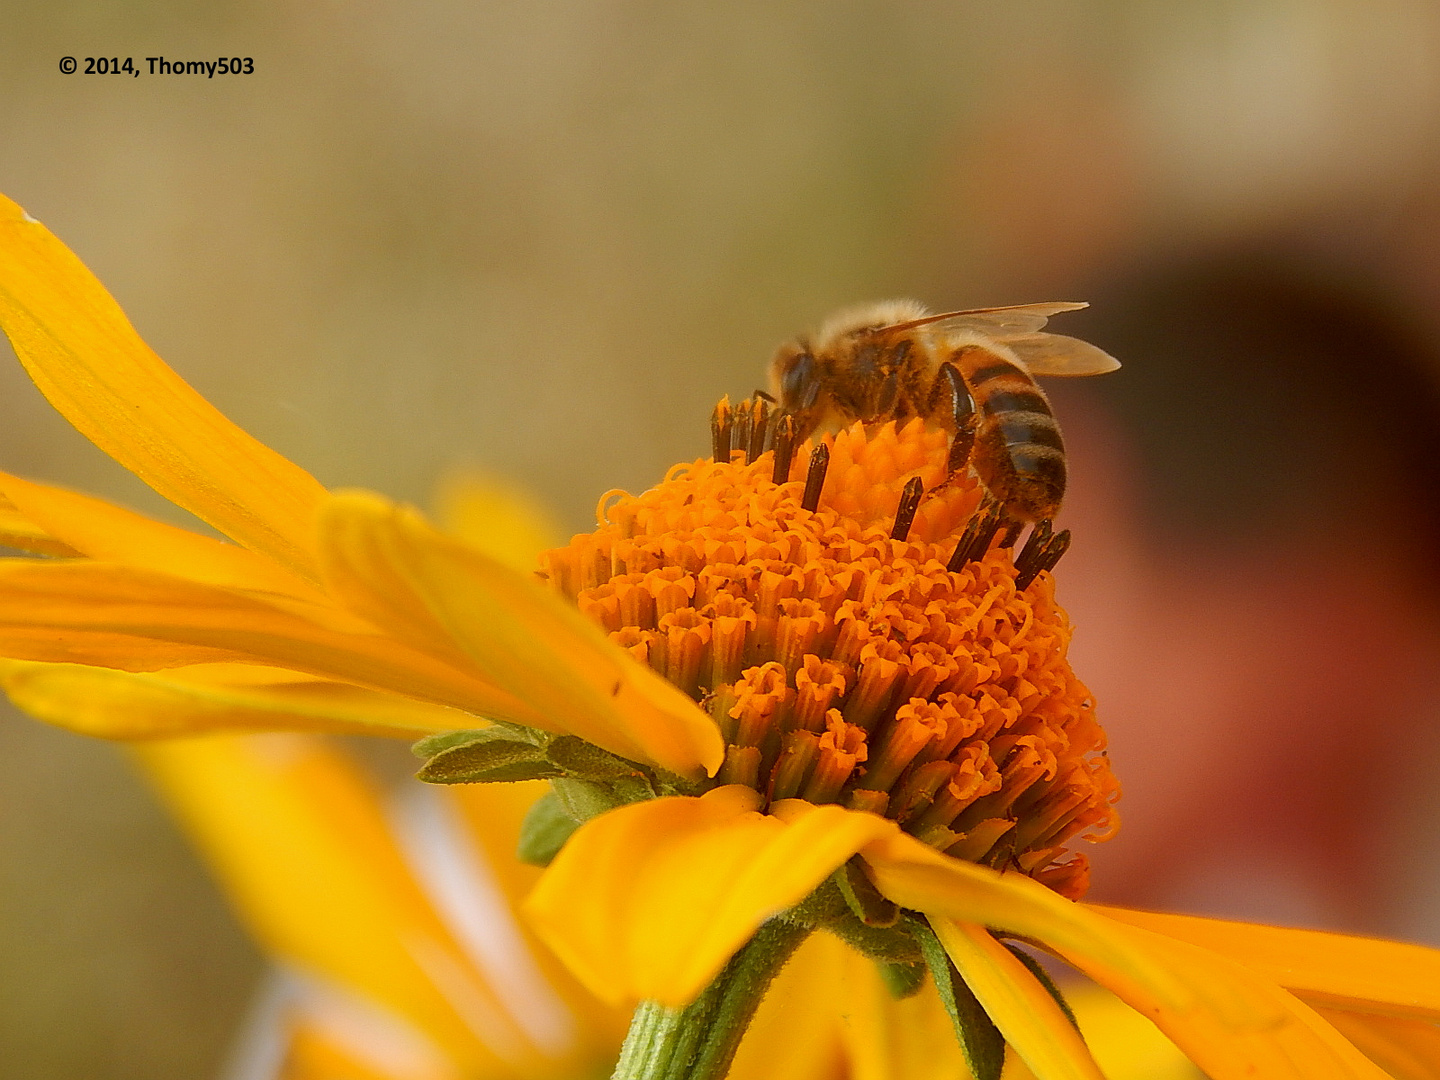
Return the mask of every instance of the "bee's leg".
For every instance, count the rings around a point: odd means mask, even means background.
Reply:
[[[1024,527],[1024,521],[1013,521],[1008,525],[997,546],[1006,549],[1013,547]]]
[[[891,534],[891,539],[906,541],[913,523],[923,492],[923,482],[918,475],[909,480],[902,492]]]
[[[867,415],[877,419],[894,418],[899,397],[900,383],[900,374],[898,370],[891,370],[880,382]]]
[[[996,534],[1005,522],[1005,516],[1002,504],[991,495],[987,494],[969,523],[947,565],[947,571],[958,573],[970,562],[978,560],[984,556]]]
[[[954,431],[947,468],[953,473],[963,468],[968,462],[975,438],[976,412],[974,402],[957,368],[948,361],[941,364],[930,390],[926,411],[926,416],[939,417],[948,424],[953,424]]]
[[[1052,525],[1048,519],[1035,526],[1014,563],[1017,573],[1015,585],[1017,591],[1026,589],[1041,572],[1053,569],[1070,545],[1071,537],[1069,529],[1052,535]]]

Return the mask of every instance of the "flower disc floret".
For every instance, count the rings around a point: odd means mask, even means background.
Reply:
[[[1071,628],[1046,572],[1020,590],[1010,548],[996,545],[955,572],[946,566],[983,495],[968,473],[946,474],[946,435],[916,422],[849,428],[826,440],[831,458],[817,510],[802,506],[806,454],[799,454],[786,482],[775,483],[773,455],[677,465],[660,485],[638,496],[612,491],[600,501],[598,527],[542,559],[548,580],[635,656],[700,702],[725,736],[725,759],[714,783],[752,786],[767,801],[797,798],[881,814],[937,850],[984,865],[1021,870],[1068,897],[1081,896],[1087,884],[1087,861],[1066,849],[1077,838],[1103,839],[1114,833],[1116,785],[1091,696],[1065,660]],[[906,483],[919,476],[926,490],[905,540],[892,538],[892,525]]]

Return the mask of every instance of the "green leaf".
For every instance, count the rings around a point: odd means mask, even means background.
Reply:
[[[877,970],[890,993],[895,999],[900,1000],[914,995],[924,986],[927,969],[925,963],[876,963]]]
[[[517,856],[522,862],[542,867],[548,866],[569,838],[578,828],[580,823],[567,814],[554,791],[549,791],[533,804],[522,822],[517,849]]]
[[[611,786],[600,782],[567,777],[554,780],[552,786],[554,793],[567,814],[578,822],[584,822],[597,815],[625,804],[627,800],[618,795]]]
[[[520,742],[501,739],[486,739],[452,745],[434,755],[417,773],[418,778],[428,783],[443,784],[502,782],[554,778],[564,774],[545,758],[543,750],[530,742]]]
[[[1055,1001],[1072,1025],[1079,1031],[1079,1024],[1074,1014],[1057,985],[1037,959],[1019,947],[1007,941],[1000,942],[1020,961],[1041,984]]]
[[[952,1021],[963,1052],[976,1080],[999,1080],[1004,1065],[1005,1045],[1003,1036],[958,973],[932,929],[922,918],[908,917],[907,922],[919,945],[942,1001]]]

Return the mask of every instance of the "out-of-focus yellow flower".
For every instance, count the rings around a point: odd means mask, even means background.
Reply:
[[[1440,1002],[1440,953],[1410,945],[1083,906],[1084,865],[1065,851],[1072,840],[1107,829],[1114,788],[1087,696],[1063,660],[1067,628],[1047,575],[1023,589],[1003,548],[950,570],[944,557],[979,496],[960,475],[919,508],[912,539],[888,535],[899,488],[938,457],[923,428],[840,433],[824,509],[799,506],[800,479],[769,475],[769,460],[679,466],[656,491],[613,507],[599,532],[550,557],[548,588],[372,493],[328,493],[313,478],[224,419],[147,348],[101,285],[48,231],[8,200],[0,204],[0,321],[35,383],[78,430],[168,498],[235,541],[215,541],[56,487],[0,475],[0,540],[50,557],[0,560],[0,679],[22,709],[84,732],[126,738],[277,728],[415,735],[506,722],[616,754],[628,796],[572,814],[578,824],[525,907],[546,941],[590,991],[615,1006],[646,998],[652,1018],[694,999],[758,930],[817,925],[835,929],[873,957],[913,968],[924,947],[930,971],[984,1008],[958,1031],[992,1025],[1041,1080],[1100,1075],[1089,1052],[1030,960],[1002,939],[1023,940],[1065,959],[1153,1021],[1211,1077],[1368,1077],[1426,1075]],[[192,792],[233,774],[207,765],[207,750],[152,749],[154,766],[202,832],[255,924],[277,953],[383,1005],[472,1072],[492,1066],[474,1044],[529,1069],[523,1026],[462,962],[464,945],[419,896],[374,815],[306,751],[292,763],[326,799],[308,808],[313,836],[272,851],[289,796],[273,790],[273,826],[249,834],[243,797],[212,811]],[[294,911],[333,917],[337,934],[316,938],[301,930]],[[884,1010],[854,1021],[866,1047],[884,1043]],[[812,993],[845,987],[844,1009],[859,1010],[863,981],[837,977]],[[266,861],[298,890],[276,895],[256,868]],[[561,739],[532,741],[561,776]],[[401,925],[394,947],[368,948],[367,934]],[[602,760],[572,747],[562,760]],[[315,1033],[317,1060],[335,1047]],[[355,835],[354,849],[319,839]]]

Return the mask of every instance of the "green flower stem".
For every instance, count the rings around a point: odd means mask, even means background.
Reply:
[[[643,1002],[636,1010],[612,1080],[720,1080],[726,1075],[744,1032],[775,976],[811,930],[776,918],[764,924],[693,1003],[680,1009],[670,1009],[651,1001]]]

